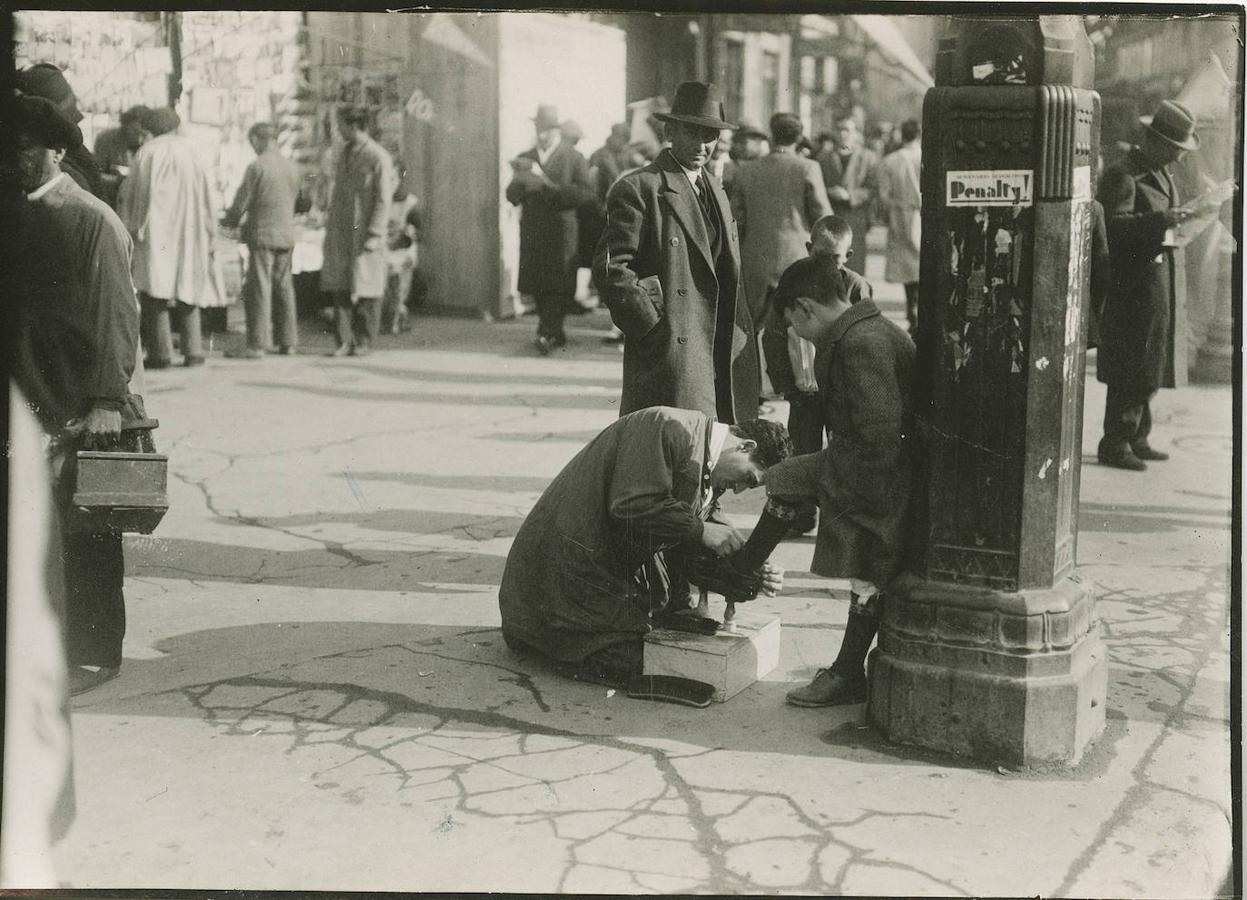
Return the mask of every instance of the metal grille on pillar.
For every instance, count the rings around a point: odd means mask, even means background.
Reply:
[[[921,286],[915,407],[924,444],[925,492],[917,504],[910,570],[894,584],[885,603],[878,648],[871,658],[870,715],[891,740],[1011,764],[1075,763],[1105,725],[1106,661],[1091,593],[1074,573],[1079,482],[1091,202],[1099,140],[1099,97],[1092,89],[1092,47],[1077,15],[956,20],[940,43],[935,83],[924,102]]]

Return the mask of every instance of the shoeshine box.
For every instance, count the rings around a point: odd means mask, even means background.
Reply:
[[[643,674],[679,676],[708,683],[715,688],[714,701],[725,702],[773,670],[779,664],[780,644],[780,617],[746,612],[738,605],[735,621],[735,634],[722,626],[715,635],[699,635],[661,629],[652,630],[645,638],[643,665]]]

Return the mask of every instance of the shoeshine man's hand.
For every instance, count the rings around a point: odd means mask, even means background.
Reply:
[[[377,235],[370,235],[366,240],[363,246],[364,251],[376,251],[382,249],[382,238]]]
[[[120,434],[122,421],[120,411],[94,406],[83,418],[70,423],[65,430],[71,434],[86,434],[89,438],[99,436],[114,436]]]
[[[765,596],[772,597],[782,591],[784,570],[768,561],[763,564],[761,569],[762,583],[762,592]]]
[[[701,540],[702,544],[718,556],[723,557],[741,548],[744,544],[744,539],[736,529],[728,525],[711,522],[705,522]]]

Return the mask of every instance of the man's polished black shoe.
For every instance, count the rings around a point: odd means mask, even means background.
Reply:
[[[1127,449],[1115,453],[1109,454],[1102,452],[1097,456],[1101,465],[1132,471],[1145,471],[1147,467],[1146,463],[1139,459],[1132,450]]]
[[[548,356],[554,346],[552,340],[543,335],[537,337],[535,341],[535,347],[538,353],[543,356]]]
[[[1152,461],[1164,461],[1169,459],[1169,454],[1164,452],[1153,449],[1149,444],[1144,443],[1135,445],[1131,448],[1134,456],[1141,460]]]

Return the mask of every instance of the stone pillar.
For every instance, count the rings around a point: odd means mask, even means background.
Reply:
[[[890,740],[1007,764],[1074,763],[1105,725],[1106,666],[1093,595],[1075,573],[1085,344],[1084,303],[1088,290],[1091,199],[1099,140],[1099,97],[1092,91],[1091,46],[1078,16],[1037,16],[1019,19],[955,20],[939,48],[935,83],[924,101],[921,301],[915,407],[924,454],[923,491],[917,503],[910,571],[888,590],[876,651],[871,655],[869,716]]]

